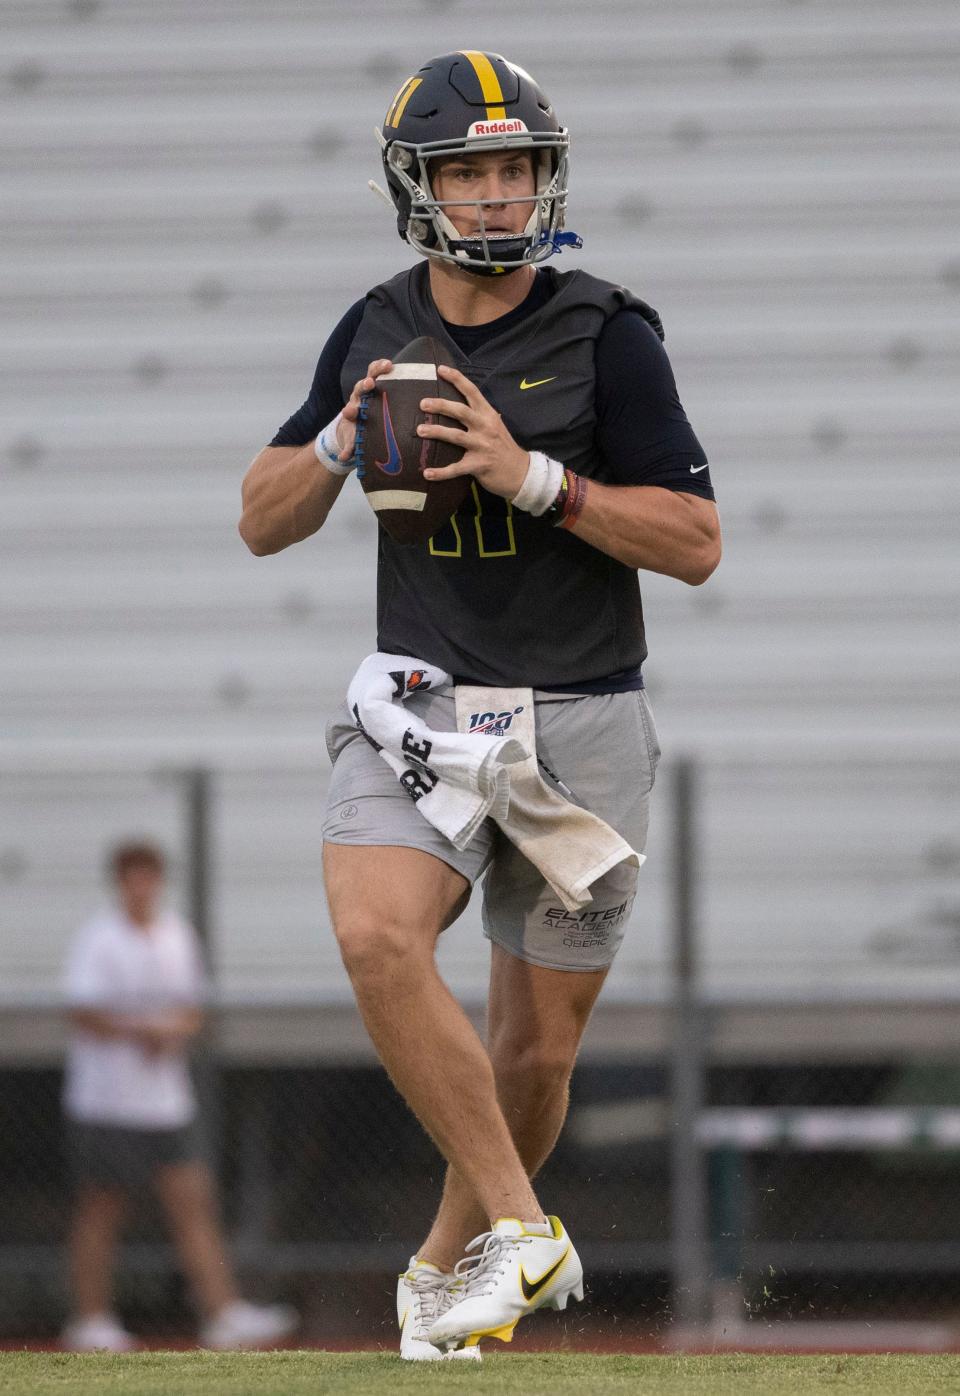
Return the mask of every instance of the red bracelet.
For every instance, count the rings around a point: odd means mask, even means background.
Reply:
[[[567,487],[561,516],[556,526],[566,529],[572,528],[579,518],[585,503],[587,494],[587,480],[570,470],[565,470]]]

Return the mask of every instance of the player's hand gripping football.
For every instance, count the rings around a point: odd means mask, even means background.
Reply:
[[[361,395],[373,391],[376,378],[390,371],[393,366],[389,359],[378,359],[369,364],[366,376],[354,385],[349,399],[342,409],[340,420],[337,426],[337,439],[340,446],[339,460],[345,464],[353,457],[357,422],[360,406]]]
[[[471,380],[454,368],[440,364],[438,373],[453,384],[467,401],[463,404],[454,401],[426,398],[421,401],[422,410],[458,420],[460,427],[445,426],[440,424],[420,424],[417,429],[419,435],[444,440],[463,449],[463,457],[448,467],[424,469],[424,477],[435,481],[462,475],[472,475],[487,491],[508,499],[514,498],[523,485],[530,462],[529,453],[518,445],[507,429],[501,417]]]

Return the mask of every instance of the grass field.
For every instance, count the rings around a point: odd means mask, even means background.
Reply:
[[[711,1356],[601,1356],[585,1354],[491,1354],[483,1363],[403,1364],[393,1354],[293,1352],[253,1354],[143,1353],[122,1356],[14,1353],[0,1355],[0,1392],[18,1396],[91,1396],[115,1392],[128,1396],[306,1396],[381,1396],[385,1393],[490,1393],[494,1396],[606,1396],[607,1392],[718,1396],[777,1396],[795,1393],[865,1393],[882,1396],[960,1391],[960,1355],[823,1356],[733,1355]]]

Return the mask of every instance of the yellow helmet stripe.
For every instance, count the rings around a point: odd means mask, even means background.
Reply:
[[[411,78],[404,81],[394,98],[389,107],[383,125],[388,126],[392,124],[392,116],[406,88],[413,79]]]
[[[414,92],[422,84],[422,79],[418,77],[413,77],[404,84],[397,94],[393,104],[388,112],[385,122],[385,126],[396,127],[399,123],[406,106]]]
[[[483,101],[487,104],[486,116],[488,120],[505,119],[506,115],[503,92],[495,70],[486,54],[478,51],[461,51],[472,65],[479,79]]]

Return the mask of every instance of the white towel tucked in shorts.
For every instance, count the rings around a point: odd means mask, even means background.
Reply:
[[[363,661],[350,683],[346,700],[357,725],[416,802],[418,811],[460,850],[468,846],[484,818],[490,817],[548,881],[568,912],[577,912],[591,901],[588,888],[611,868],[626,860],[639,868],[645,859],[606,823],[544,783],[537,767],[533,690],[458,685],[455,689],[458,733],[435,731],[401,706],[410,693],[452,685],[452,677],[444,671],[406,656],[376,653]]]
[[[487,815],[506,817],[509,803],[509,765],[525,761],[528,753],[518,741],[501,735],[480,734],[472,738],[456,733],[434,731],[402,706],[411,693],[453,685],[452,677],[443,670],[400,655],[375,653],[363,660],[348,687],[347,704],[359,728],[395,773],[421,812],[458,850],[466,847]]]

